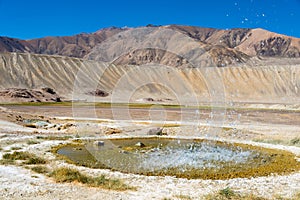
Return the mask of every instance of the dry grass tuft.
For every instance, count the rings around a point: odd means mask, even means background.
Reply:
[[[49,171],[47,167],[43,166],[35,166],[31,168],[31,170],[37,173],[41,174],[45,174],[49,173]]]
[[[116,190],[121,191],[132,189],[134,189],[135,188],[129,186],[118,179],[111,179],[107,178],[103,175],[102,175],[98,177],[92,177],[85,175],[74,169],[63,167],[61,168],[56,169],[49,175],[54,178],[56,182],[61,182],[59,183],[68,182],[80,182],[78,183],[86,184],[93,187],[100,187],[106,189]]]

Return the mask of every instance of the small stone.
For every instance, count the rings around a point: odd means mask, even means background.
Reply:
[[[94,145],[99,146],[104,146],[104,141],[96,141],[95,140]]]

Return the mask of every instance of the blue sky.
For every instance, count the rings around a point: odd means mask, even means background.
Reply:
[[[203,1],[199,0],[175,0],[171,1],[163,0],[151,0],[147,1],[139,0],[117,0],[113,1],[107,0],[44,0],[0,0],[0,35],[24,39],[28,39],[49,36],[57,36],[72,35],[84,32],[94,32],[102,28],[113,26],[122,27],[126,26],[131,27],[144,26],[148,24],[164,25],[169,24],[180,24],[227,29],[239,27],[246,28],[253,28],[260,27],[272,31],[300,38],[300,0],[227,0],[223,1],[219,0],[207,0]]]

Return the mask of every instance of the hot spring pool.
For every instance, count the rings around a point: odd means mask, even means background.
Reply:
[[[281,174],[300,170],[300,163],[295,160],[295,156],[291,153],[286,151],[274,149],[269,149],[250,145],[207,140],[200,140],[149,138],[132,138],[128,139],[107,139],[99,141],[91,141],[84,144],[70,144],[57,149],[57,154],[62,155],[70,161],[76,164],[96,168],[104,168],[127,173],[131,173],[147,175],[174,176],[184,178],[221,179],[266,176],[275,173]]]

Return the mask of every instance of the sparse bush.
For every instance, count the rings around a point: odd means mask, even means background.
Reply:
[[[295,138],[291,140],[290,143],[293,145],[300,145],[300,138]]]
[[[267,200],[267,199],[250,194],[251,195],[242,195],[235,192],[232,189],[227,187],[227,188],[221,190],[216,193],[208,195],[204,198],[207,200]]]
[[[13,165],[14,164],[14,160],[11,160],[3,159],[1,160],[0,161],[0,165]]]
[[[28,165],[35,164],[46,164],[47,163],[45,159],[38,157],[32,157],[28,159],[25,163],[26,164],[30,164]]]
[[[90,185],[94,187],[101,187],[105,189],[119,190],[119,191],[123,190],[132,189],[134,189],[129,186],[123,183],[124,182],[118,179],[109,179],[104,176],[104,175],[100,175],[102,176],[96,177],[91,179],[91,181]]]
[[[180,194],[181,195],[176,195],[175,197],[182,200],[189,200],[193,199],[189,196]]]
[[[229,199],[233,196],[235,196],[235,195],[234,191],[227,187],[228,188],[223,189],[219,191],[219,195],[226,197],[228,199]]]
[[[25,152],[19,151],[21,152],[16,151],[11,154],[9,153],[3,155],[3,159],[8,160],[14,161],[15,160],[24,160],[25,162],[25,164],[45,164],[46,162],[46,160],[42,158],[38,157],[33,154],[26,152]]]
[[[33,155],[27,152],[25,152],[19,151],[21,152],[16,151],[11,154],[9,153],[3,155],[3,159],[14,160],[26,160],[32,157]]]
[[[35,166],[31,168],[31,170],[37,173],[44,174],[48,173],[50,171],[44,166]]]

